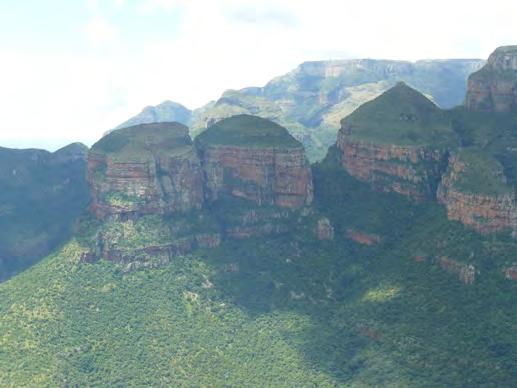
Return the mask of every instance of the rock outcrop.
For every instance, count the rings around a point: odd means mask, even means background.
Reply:
[[[334,228],[330,221],[327,217],[321,217],[317,222],[315,230],[316,237],[320,240],[333,240],[335,232],[334,233]]]
[[[377,190],[388,192],[396,192],[415,200],[420,200],[433,196],[446,159],[447,145],[453,143],[455,137],[447,122],[442,111],[421,94],[401,82],[381,96],[357,109],[354,113],[342,120],[342,125],[337,137],[337,147],[340,151],[342,164],[349,174],[363,181],[368,182]]]
[[[485,66],[481,69],[470,76],[468,82],[466,103],[467,109],[475,111],[502,112],[517,112],[517,46],[504,46],[496,49],[490,56]]]
[[[450,259],[446,257],[442,257],[438,259],[438,263],[442,269],[450,273],[457,274],[460,281],[466,285],[470,285],[475,282],[476,274],[476,269],[473,265],[469,264],[462,263],[458,261]]]
[[[203,188],[201,164],[188,133],[188,128],[178,123],[165,123],[161,124],[146,124],[114,131],[102,139],[92,147],[88,159],[88,179],[91,189],[92,198],[91,209],[98,218],[114,215],[126,216],[146,214],[164,214],[187,211],[191,209],[201,209],[203,202]]]
[[[206,198],[210,202],[226,198],[240,198],[258,205],[273,205],[285,208],[296,209],[311,204],[313,197],[313,190],[311,169],[302,145],[297,141],[283,128],[270,121],[249,115],[238,115],[220,121],[198,136],[196,142],[202,161],[205,180]]]
[[[351,228],[350,228],[346,230],[346,237],[360,244],[365,245],[374,245],[380,243],[381,239],[380,235],[364,233]]]
[[[488,234],[514,228],[517,215],[517,210],[515,204],[515,192],[507,184],[500,164],[489,156],[484,154],[480,151],[465,150],[453,154],[449,159],[449,166],[440,183],[437,194],[438,201],[446,206],[448,219],[459,221],[483,234]]]
[[[510,267],[505,270],[505,276],[508,280],[517,281],[517,265],[514,264],[514,265]]]

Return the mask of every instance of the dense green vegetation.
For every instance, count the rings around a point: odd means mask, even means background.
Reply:
[[[402,83],[398,83],[397,85],[373,100],[364,104],[342,121],[342,125],[350,130],[351,136],[360,139],[375,143],[402,145],[425,145],[432,144],[438,146],[450,145],[455,143],[455,135],[444,112],[419,92]]]
[[[47,259],[0,286],[0,386],[53,386],[66,384],[84,386],[198,386],[464,386],[511,386],[517,377],[514,363],[517,352],[515,298],[517,283],[504,279],[501,269],[511,264],[517,244],[505,235],[484,238],[447,219],[441,206],[430,204],[411,204],[398,195],[376,193],[344,173],[331,158],[314,167],[317,214],[327,214],[336,228],[336,241],[318,242],[306,217],[293,233],[262,239],[226,242],[217,249],[202,250],[135,269],[129,265],[107,262],[79,263],[80,256],[97,231],[116,233],[120,225],[84,220],[80,235]],[[160,229],[165,223],[152,215],[132,224],[123,249],[163,242]],[[464,286],[455,275],[444,272],[434,261],[444,256],[475,265],[479,272],[475,284]],[[379,245],[363,246],[343,237],[348,228],[380,235]]]
[[[40,150],[19,150],[0,148],[0,281],[25,268],[46,255],[59,244],[68,239],[78,215],[86,208],[89,198],[85,175],[85,158],[86,146],[74,144],[52,153]]]
[[[484,151],[473,148],[466,148],[456,152],[456,156],[459,162],[462,166],[462,172],[456,173],[453,178],[450,171],[446,172],[451,177],[454,187],[460,191],[479,194],[496,195],[501,195],[510,193],[513,189],[507,184],[502,165],[496,160]]]
[[[301,147],[301,144],[291,136],[287,130],[274,122],[255,116],[244,114],[240,114],[221,120],[196,137],[196,141],[200,146],[209,145],[226,145],[245,146],[255,148],[275,147],[290,148],[296,148]]]
[[[180,123],[173,122],[171,123],[163,123],[143,124],[115,130],[105,136],[92,146],[92,152],[107,154],[114,159],[133,160],[146,159],[150,156],[159,155],[165,152],[169,155],[185,152],[190,149],[192,142],[188,134],[188,128]]]

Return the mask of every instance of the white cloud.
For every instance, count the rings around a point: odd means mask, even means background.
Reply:
[[[107,45],[116,41],[119,36],[119,32],[117,28],[107,20],[101,16],[95,15],[83,26],[82,31],[83,35],[89,43],[95,47],[102,47]]]

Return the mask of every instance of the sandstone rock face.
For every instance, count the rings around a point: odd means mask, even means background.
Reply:
[[[497,49],[492,53],[484,67],[480,70],[470,76],[468,82],[466,104],[469,109],[475,111],[510,112],[517,112],[517,46],[505,46]]]
[[[202,134],[196,140],[202,161],[205,179],[206,197],[210,202],[223,198],[241,198],[260,206],[265,205],[275,205],[284,208],[295,209],[311,204],[313,197],[312,173],[302,145],[298,142],[283,128],[267,120],[247,115],[240,115],[222,120]]]
[[[206,148],[203,154],[203,165],[206,179],[207,195],[208,200],[216,200],[223,195],[227,195],[248,200],[260,205],[275,205],[288,208],[298,208],[311,203],[313,196],[312,177],[310,167],[302,149],[258,149],[246,147],[222,146],[214,146]]]
[[[145,136],[146,147],[149,151],[138,153],[120,149],[115,152],[106,152],[100,147],[93,146],[88,158],[88,180],[91,188],[92,198],[91,209],[98,218],[114,215],[164,214],[201,208],[203,203],[203,190],[201,165],[188,134],[188,129],[178,124],[148,124],[116,131],[104,138],[108,140],[110,136],[124,135],[124,131],[139,132],[141,136]],[[162,149],[154,151],[154,143],[162,143]],[[167,147],[167,139],[172,141]]]
[[[376,190],[401,194],[415,200],[421,200],[428,197],[434,197],[435,187],[445,163],[448,147],[455,144],[456,136],[444,114],[436,105],[419,92],[401,82],[375,99],[363,105],[341,121],[341,128],[338,134],[336,147],[340,150],[342,165],[347,172],[358,179],[370,183]]]
[[[317,224],[315,230],[316,237],[320,240],[333,240],[334,238],[334,228],[331,223],[329,219],[325,217],[323,217],[317,221]]]
[[[440,167],[446,154],[443,150],[435,150],[425,147],[417,147],[390,145],[380,145],[357,140],[347,134],[348,130],[345,126],[338,134],[337,145],[341,152],[342,164],[349,174],[362,181],[369,182],[377,190],[388,192],[395,192],[416,200],[420,200],[433,194],[434,183],[440,175]]]
[[[380,243],[381,239],[379,235],[373,234],[369,234],[352,229],[347,229],[346,233],[346,237],[351,239],[356,242],[363,245],[374,245]]]
[[[457,182],[465,172],[466,166],[458,155],[451,155],[449,162],[449,171],[443,177],[438,189],[437,194],[438,201],[445,205],[449,219],[459,221],[483,234],[487,234],[515,228],[515,223],[517,212],[515,204],[515,195],[514,191],[510,191],[497,194],[490,194],[461,190],[457,186]]]
[[[473,284],[475,280],[476,274],[476,269],[473,265],[462,263],[458,261],[450,259],[446,257],[442,257],[438,259],[439,266],[447,272],[457,274],[460,281],[467,285]]]

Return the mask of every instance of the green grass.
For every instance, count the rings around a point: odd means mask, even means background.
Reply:
[[[401,82],[389,90],[373,100],[362,105],[350,115],[342,120],[342,126],[350,129],[352,137],[374,143],[414,146],[427,145],[432,144],[436,146],[449,146],[455,143],[456,137],[443,111],[424,96]]]
[[[180,154],[191,151],[192,142],[188,134],[188,128],[182,124],[176,123],[155,123],[153,124],[142,124],[130,127],[114,130],[100,140],[92,146],[91,152],[96,153],[105,154],[116,160],[132,160],[130,161],[146,160],[150,157],[158,155],[171,155]]]
[[[507,194],[512,191],[512,187],[506,183],[502,165],[487,153],[475,148],[466,148],[456,153],[459,162],[464,165],[464,169],[453,182],[453,186],[460,191],[478,194],[495,195],[495,196]]]
[[[281,147],[284,148],[298,148],[302,147],[301,143],[294,139],[285,128],[271,121],[255,116],[245,114],[242,114],[221,120],[196,137],[196,141],[202,148],[206,145],[216,145],[243,146],[255,148]]]

